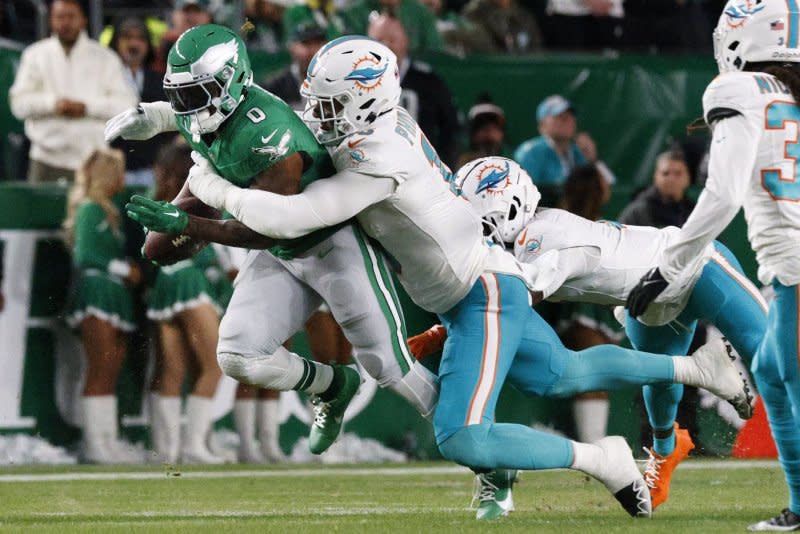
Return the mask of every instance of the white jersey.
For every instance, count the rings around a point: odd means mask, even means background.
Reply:
[[[561,285],[547,298],[558,300],[588,302],[606,305],[623,305],[630,291],[648,271],[657,265],[665,248],[673,241],[680,229],[676,227],[657,228],[640,226],[630,226],[608,221],[592,221],[560,209],[540,209],[515,240],[514,251],[516,258],[522,263],[533,264],[547,253],[558,251],[565,257],[564,251],[580,249],[583,253],[577,262],[563,261],[556,266],[562,271],[556,283]],[[660,295],[641,318],[646,325],[665,324],[674,319],[683,310],[703,267],[715,250],[710,244],[704,251],[669,289]]]
[[[738,72],[717,77],[708,87],[703,97],[704,115],[709,119],[721,109],[731,109],[739,112],[761,132],[754,165],[751,170],[751,179],[744,197],[743,207],[748,226],[748,237],[755,252],[759,266],[758,277],[763,284],[770,284],[775,277],[787,286],[800,283],[800,186],[797,163],[800,150],[798,126],[800,119],[800,109],[787,88],[771,75],[751,72]]]
[[[374,121],[370,130],[351,135],[330,151],[337,170],[347,169],[364,175],[392,179],[398,184],[395,191],[387,198],[360,212],[356,217],[366,233],[381,243],[395,261],[399,279],[414,302],[428,311],[439,313],[449,310],[466,296],[480,275],[487,271],[504,272],[522,277],[522,272],[512,255],[496,246],[490,246],[483,237],[480,219],[454,185],[450,171],[442,162],[416,123],[403,108],[397,108]]]
[[[800,109],[787,88],[771,75],[754,72],[731,72],[719,76],[710,83],[703,97],[704,117],[714,130],[709,165],[709,178],[695,210],[685,225],[680,239],[668,253],[661,265],[662,274],[669,280],[701,245],[718,234],[743,205],[748,226],[748,237],[759,264],[758,277],[763,284],[769,284],[776,279],[786,286],[800,283],[800,202],[800,186],[797,163],[800,152],[799,133]]]

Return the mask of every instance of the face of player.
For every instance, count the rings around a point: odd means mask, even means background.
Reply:
[[[504,130],[497,124],[493,122],[486,124],[474,132],[472,138],[473,146],[482,156],[499,155],[505,135]]]
[[[540,131],[557,142],[564,142],[574,139],[577,129],[577,123],[575,115],[572,111],[568,110],[558,115],[546,117],[540,122]]]
[[[137,28],[133,28],[125,31],[125,33],[121,34],[118,40],[118,52],[126,66],[133,68],[139,68],[143,63],[148,51],[149,44],[143,31]]]
[[[211,23],[211,17],[208,12],[195,5],[188,5],[183,11],[185,24],[190,28],[201,25]]]
[[[301,75],[305,75],[311,60],[318,50],[324,45],[324,41],[319,39],[314,39],[307,41],[299,41],[290,43],[289,47],[289,51],[293,61],[298,67]]]
[[[313,117],[317,119],[325,119],[320,121],[320,128],[325,131],[333,131],[335,127],[335,123],[334,118],[340,113],[343,108],[342,104],[336,100],[322,100],[324,101],[319,101],[313,111]]]
[[[685,192],[689,185],[690,179],[687,165],[682,161],[664,158],[658,161],[654,177],[654,183],[660,194],[665,197],[674,201],[678,201],[683,199]]]
[[[57,0],[52,5],[50,15],[50,24],[52,32],[64,46],[72,46],[76,41],[81,31],[85,28],[86,20],[81,10],[76,4]]]

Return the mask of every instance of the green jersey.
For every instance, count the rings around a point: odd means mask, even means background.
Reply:
[[[195,138],[186,128],[186,122],[178,121],[180,132],[193,149],[205,157],[222,177],[240,187],[249,187],[260,173],[293,153],[305,153],[306,166],[301,179],[301,190],[317,179],[328,177],[336,172],[328,153],[294,111],[282,100],[256,85],[250,85],[244,99],[216,133]],[[278,258],[289,259],[322,241],[342,226],[329,227],[296,239],[282,240],[269,250]]]

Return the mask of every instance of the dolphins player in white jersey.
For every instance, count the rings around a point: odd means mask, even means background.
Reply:
[[[476,469],[536,469],[569,468],[580,470],[601,481],[632,516],[650,516],[650,494],[623,437],[608,437],[594,444],[577,443],[521,425],[494,423],[494,408],[506,375],[522,392],[559,396],[636,384],[684,382],[711,388],[720,396],[740,406],[748,397],[739,375],[727,357],[728,345],[716,342],[698,350],[693,358],[669,357],[602,345],[579,353],[567,350],[549,326],[530,308],[529,293],[519,263],[501,247],[489,245],[482,234],[480,221],[453,183],[451,174],[409,115],[397,105],[400,93],[398,67],[394,54],[381,44],[359,35],[332,40],[315,55],[302,90],[309,99],[305,118],[328,147],[338,172],[332,177],[312,183],[299,195],[285,196],[239,188],[215,174],[208,166],[198,165],[189,175],[191,193],[210,206],[222,208],[256,232],[275,238],[296,237],[355,216],[367,234],[381,243],[392,257],[398,277],[413,300],[424,309],[437,313],[451,332],[440,367],[440,397],[433,420],[438,446],[444,457]]]
[[[708,178],[694,210],[676,238],[666,249],[656,268],[645,275],[628,297],[628,310],[633,317],[642,315],[662,292],[671,291],[683,272],[730,222],[742,206],[748,226],[748,236],[759,264],[758,277],[761,283],[773,285],[775,297],[770,304],[767,330],[751,368],[764,403],[789,490],[789,504],[777,516],[750,526],[753,531],[800,531],[800,370],[798,366],[798,301],[800,290],[800,178],[798,174],[800,105],[800,3],[795,0],[763,0],[757,3],[731,0],[726,5],[714,33],[715,56],[721,74],[709,84],[703,97],[704,118],[712,131]]]
[[[638,280],[657,264],[663,251],[678,235],[680,229],[629,226],[607,221],[592,221],[560,209],[536,208],[541,195],[528,174],[514,161],[500,157],[486,157],[467,162],[456,174],[455,182],[483,220],[485,234],[510,249],[527,270],[542,298],[557,301],[587,302],[621,307]],[[748,363],[752,361],[766,330],[766,304],[757,289],[744,275],[738,261],[725,246],[718,242],[708,245],[683,271],[669,293],[663,293],[640,319],[621,316],[628,337],[636,349],[665,354],[681,354],[687,351],[699,320],[716,325]],[[649,458],[645,478],[651,491],[653,510],[667,500],[672,472],[694,446],[686,430],[676,430],[675,418],[683,387],[678,384],[644,386],[644,398],[654,436],[654,446],[648,450]],[[447,335],[442,329],[432,329],[430,336],[438,333],[440,339]],[[427,351],[436,349],[432,342]]]

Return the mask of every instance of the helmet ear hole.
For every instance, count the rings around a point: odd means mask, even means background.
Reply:
[[[515,204],[511,204],[508,214],[508,221],[513,220],[516,218],[517,212],[517,205]],[[514,197],[517,201],[518,203],[518,198]]]

